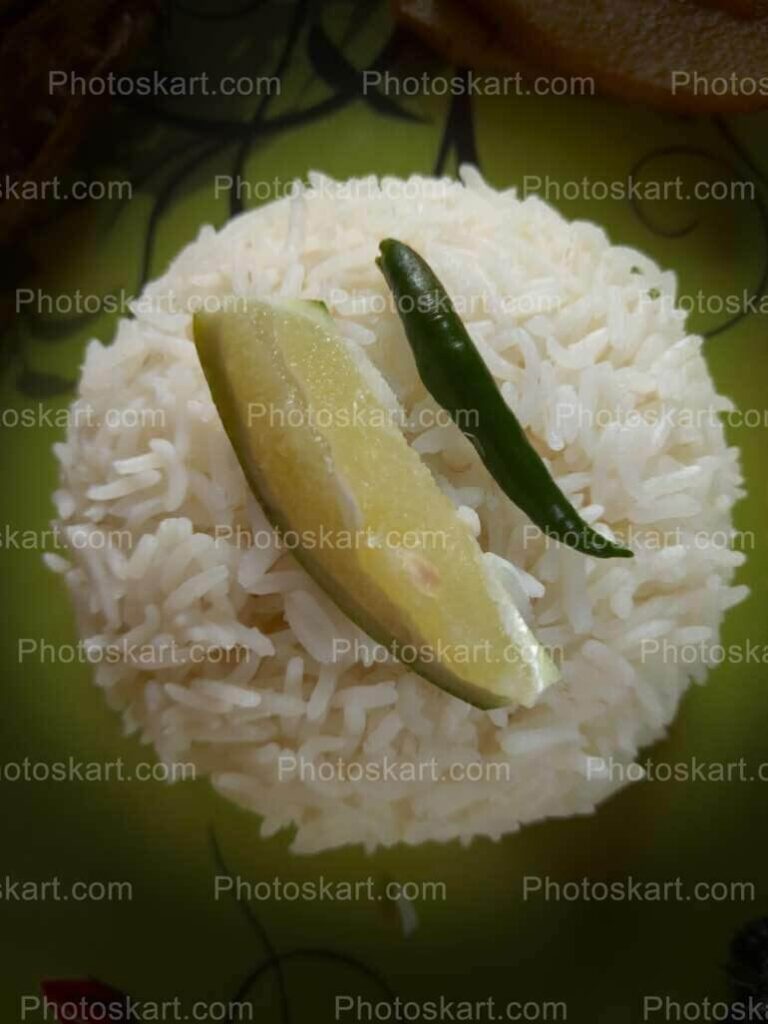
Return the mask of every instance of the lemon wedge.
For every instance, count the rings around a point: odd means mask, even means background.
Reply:
[[[481,548],[402,431],[402,412],[386,381],[365,355],[340,335],[322,303],[295,300],[286,302],[242,301],[194,317],[194,340],[215,404],[253,493],[278,531],[296,542],[294,554],[309,574],[351,620],[424,678],[479,708],[519,704],[529,706],[559,674],[487,562]]]

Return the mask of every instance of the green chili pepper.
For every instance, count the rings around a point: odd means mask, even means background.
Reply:
[[[633,552],[604,538],[585,523],[554,481],[507,404],[442,285],[426,262],[410,247],[396,240],[388,239],[381,242],[377,262],[391,290],[423,383],[433,397],[449,414],[475,447],[481,459],[503,491],[545,533],[585,554],[601,557],[632,557]]]

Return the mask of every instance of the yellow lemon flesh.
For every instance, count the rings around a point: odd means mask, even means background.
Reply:
[[[534,702],[543,689],[559,676],[556,669],[484,559],[481,547],[400,429],[400,409],[387,384],[368,359],[337,333],[332,319],[320,302],[238,302],[213,313],[195,315],[194,340],[216,407],[252,490],[276,529],[300,540],[294,554],[317,583],[351,620],[421,676],[481,709]]]

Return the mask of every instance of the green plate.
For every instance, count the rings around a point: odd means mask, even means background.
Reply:
[[[3,888],[2,1020],[17,1020],[45,979],[96,979],[139,1000],[180,1000],[186,1014],[197,1000],[211,1004],[209,1020],[222,1019],[217,1001],[243,998],[263,1024],[288,1019],[303,1021],[333,1021],[337,995],[379,1001],[390,991],[405,1000],[498,1000],[566,1001],[570,1020],[616,1023],[641,1020],[645,995],[681,1000],[726,999],[728,943],[736,928],[766,911],[765,850],[765,727],[768,661],[765,449],[768,435],[766,316],[768,118],[682,119],[591,97],[361,96],[356,68],[387,67],[401,75],[421,74],[425,66],[410,44],[393,35],[385,8],[348,3],[328,6],[314,23],[306,6],[273,3],[204,19],[176,10],[146,63],[185,72],[217,65],[223,75],[281,73],[282,89],[265,104],[247,98],[193,97],[120,104],[81,154],[81,176],[134,182],[132,199],[66,206],[25,247],[33,268],[4,282],[52,295],[49,308],[34,309],[28,294],[2,342],[2,551],[4,676],[2,879],[131,883],[132,898],[80,902],[44,897],[25,901]],[[216,796],[205,780],[177,785],[126,780],[152,752],[121,736],[120,723],[91,684],[87,666],[52,653],[77,639],[64,587],[41,566],[40,536],[51,516],[56,470],[51,453],[88,338],[111,339],[118,314],[84,308],[84,296],[133,296],[203,224],[222,225],[239,206],[215,181],[242,166],[244,208],[283,193],[293,178],[315,168],[340,178],[367,173],[455,172],[458,160],[475,160],[493,185],[537,189],[567,216],[600,222],[615,242],[636,246],[678,274],[681,295],[694,298],[691,327],[707,334],[706,355],[720,391],[732,397],[741,415],[728,425],[729,440],[741,448],[749,495],[735,511],[750,557],[738,577],[753,593],[728,616],[722,641],[751,656],[719,665],[705,688],[691,691],[668,738],[648,753],[657,764],[744,762],[743,779],[645,782],[632,786],[588,818],[543,823],[498,842],[400,847],[369,856],[355,847],[306,858],[288,854],[288,835],[260,840],[257,820]],[[536,874],[560,883],[583,880],[661,882],[682,879],[681,898],[614,900],[524,898],[523,879]],[[244,905],[213,890],[221,864],[247,882],[372,882],[370,900],[258,898]],[[11,781],[11,775],[71,759],[84,765],[121,761],[125,779],[67,781]],[[575,192],[569,181],[626,182],[629,176],[645,185],[644,198],[604,198],[600,188]],[[386,880],[439,885],[404,909],[381,897]],[[689,199],[698,181],[750,183],[730,200]],[[751,885],[708,900],[689,898],[696,882]],[[648,184],[679,178],[683,185],[661,199]],[[343,1001],[338,1020],[369,1019]],[[406,935],[412,910],[419,926]]]

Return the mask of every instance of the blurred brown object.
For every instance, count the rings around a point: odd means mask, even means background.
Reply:
[[[393,0],[394,16],[450,62],[484,71],[522,72],[525,77],[566,75],[594,80],[595,91],[686,113],[748,112],[768,107],[768,0],[589,0],[448,0]]]
[[[158,0],[58,0],[38,0],[27,7],[28,13],[14,16],[15,5],[0,7],[0,23],[4,31],[0,52],[0,182],[2,198],[0,205],[0,241],[6,241],[36,218],[46,202],[44,183],[52,181],[66,168],[77,147],[98,114],[109,105],[110,95],[73,94],[70,90],[50,90],[48,72],[57,71],[80,76],[87,81],[125,68],[150,31],[158,12]]]
[[[736,17],[747,18],[757,17],[756,0],[694,0],[699,6],[708,7],[716,7]]]
[[[752,18],[735,17],[723,8],[731,8],[740,0],[718,0],[716,7],[684,0],[592,0],[587,5],[581,0],[471,0],[479,12],[492,22],[511,46],[525,50],[526,55],[563,74],[593,78],[599,92],[688,113],[746,112],[768,107],[768,0],[754,0]]]
[[[393,0],[392,7],[395,18],[414,33],[428,46],[457,67],[470,67],[480,71],[513,73],[520,72],[527,76],[547,75],[545,71],[530,64],[501,39],[496,28],[462,0]]]

